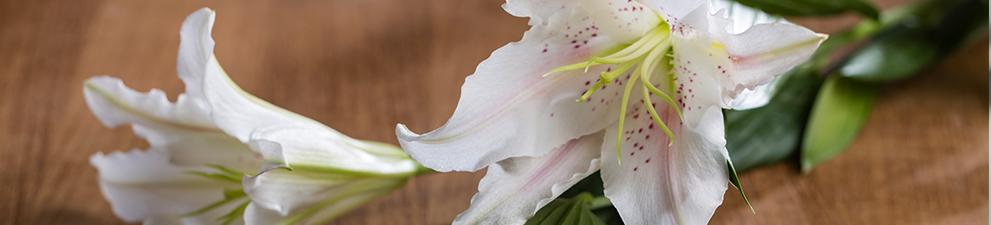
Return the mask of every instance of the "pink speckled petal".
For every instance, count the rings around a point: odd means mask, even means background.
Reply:
[[[611,124],[614,120],[602,119],[615,114],[621,89],[618,85],[608,85],[594,94],[590,101],[581,103],[575,101],[585,91],[592,86],[600,71],[609,70],[608,66],[594,66],[586,73],[581,70],[564,72],[548,77],[541,76],[555,67],[586,60],[592,55],[617,44],[599,33],[598,28],[585,12],[571,7],[566,7],[547,16],[547,21],[535,22],[531,20],[532,27],[519,42],[514,42],[500,48],[478,66],[474,74],[466,78],[457,108],[445,125],[433,131],[423,134],[414,133],[401,124],[397,126],[397,135],[402,146],[412,157],[427,167],[440,171],[475,171],[485,166],[510,157],[543,155],[572,139],[596,132]],[[511,2],[507,7],[511,8],[520,3]]]
[[[721,204],[728,181],[726,164],[727,154],[723,137],[723,127],[721,109],[715,105],[699,110],[685,111],[686,116],[692,115],[700,120],[695,127],[680,124],[673,110],[667,110],[665,106],[658,106],[659,114],[676,133],[676,138],[672,146],[666,136],[645,117],[646,110],[633,111],[627,118],[628,124],[624,134],[621,164],[616,159],[616,142],[614,129],[607,129],[602,149],[602,176],[606,195],[617,209],[625,224],[638,225],[702,225],[708,222],[716,208]]]
[[[658,12],[664,19],[670,23],[674,23],[680,20],[694,10],[707,3],[705,0],[641,0],[642,3],[649,6]]]
[[[596,21],[602,32],[619,42],[625,43],[629,43],[641,37],[649,31],[655,29],[660,22],[657,14],[648,6],[646,6],[637,1],[621,0],[580,0],[575,2],[580,3],[581,8],[586,12]]]

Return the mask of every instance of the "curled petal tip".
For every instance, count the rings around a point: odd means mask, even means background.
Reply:
[[[208,14],[215,14],[215,10],[212,9],[208,7],[203,7],[193,13],[193,15],[197,15],[205,13]]]
[[[193,21],[193,19],[204,18],[204,17],[209,18],[211,19],[210,23],[212,24],[212,18],[215,17],[216,12],[212,9],[208,7],[203,7],[194,12],[188,16],[187,15],[186,21]]]
[[[831,36],[828,34],[820,33],[816,33],[814,34],[820,38],[820,40],[818,44],[820,44],[824,41],[828,39]]]
[[[396,134],[400,142],[411,142],[415,141],[421,137],[421,135],[413,132],[404,124],[397,124],[396,127]]]

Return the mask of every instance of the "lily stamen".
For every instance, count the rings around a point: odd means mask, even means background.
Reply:
[[[677,106],[677,105],[672,96],[667,93],[659,89],[654,85],[652,84],[651,80],[656,69],[657,64],[667,60],[663,58],[670,58],[670,56],[663,55],[662,60],[653,60],[652,57],[662,56],[663,52],[667,52],[671,42],[666,42],[656,48],[655,48],[651,55],[649,55],[647,60],[650,64],[647,71],[652,71],[639,74],[642,76],[641,80],[646,92],[659,96],[670,106]],[[669,90],[673,90],[674,78],[673,72],[669,70],[664,72],[670,79],[668,80],[669,86]],[[683,117],[680,107],[673,107],[679,119]],[[649,97],[644,100],[650,101]],[[655,56],[654,52],[658,53]],[[669,138],[673,137],[670,134]]]
[[[604,57],[600,57],[594,58],[590,61],[602,64],[612,64],[630,61],[649,53],[653,48],[653,46],[656,46],[667,40],[667,35],[665,35],[659,27],[645,36],[640,40],[647,39],[644,45],[648,47],[636,46],[637,43],[623,50],[631,49],[635,49],[632,53],[626,54],[619,54],[624,52],[623,51]]]
[[[625,118],[634,82],[641,81],[643,94],[642,101],[650,113],[652,119],[661,129],[672,145],[675,139],[674,133],[658,115],[653,106],[650,95],[656,95],[661,97],[663,101],[675,110],[679,118],[683,118],[681,110],[675,102],[671,95],[659,89],[652,84],[651,80],[660,63],[667,63],[671,50],[670,29],[667,25],[662,24],[628,46],[618,46],[620,50],[611,53],[607,53],[600,57],[593,57],[585,61],[558,67],[553,69],[544,76],[566,71],[582,69],[586,72],[593,66],[609,64],[618,65],[612,70],[601,73],[595,83],[578,98],[575,102],[587,102],[595,92],[605,85],[610,84],[623,75],[630,74],[624,89],[621,101],[621,108],[617,128],[617,151],[618,159],[622,154],[622,140]],[[670,78],[669,83],[674,83],[674,74],[669,70],[662,72]],[[633,73],[628,73],[630,69],[634,69]]]
[[[592,87],[583,93],[575,102],[587,102],[590,96],[594,93],[602,87],[602,86],[610,83],[618,77],[623,74],[624,74],[636,64],[636,62],[627,62],[621,64],[614,70],[606,72],[601,73],[599,78]]]
[[[633,85],[639,77],[637,76],[632,76],[624,88],[624,91],[621,102],[619,118],[616,134],[617,134],[617,161],[621,163],[622,150],[622,141],[625,117],[628,108],[629,98],[631,94]],[[637,68],[633,73],[637,73],[641,68]]]

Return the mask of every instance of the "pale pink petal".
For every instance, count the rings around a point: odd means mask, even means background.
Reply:
[[[523,224],[538,210],[576,183],[599,169],[598,150],[602,142],[602,136],[601,132],[567,142],[565,145],[543,156],[535,157],[520,157],[510,158],[490,166],[487,171],[486,177],[482,179],[479,185],[479,192],[472,198],[470,207],[455,219],[454,224],[487,224],[500,225]]]
[[[717,78],[722,88],[722,106],[731,106],[733,101],[743,90],[752,89],[770,82],[775,78],[808,59],[821,42],[825,40],[825,35],[815,33],[803,27],[782,21],[756,24],[739,33],[735,33],[735,23],[730,15],[725,15],[726,9],[710,15],[708,7],[701,7],[680,21],[672,25],[674,33],[673,41],[676,58],[685,64],[675,65],[687,68],[692,72]],[[746,23],[754,21],[740,21]]]
[[[621,89],[619,85],[607,85],[596,93],[588,102],[580,103],[575,102],[583,92],[592,87],[600,72],[610,68],[603,66],[594,66],[586,73],[582,70],[559,73],[546,78],[541,76],[559,66],[586,60],[604,48],[612,47],[617,44],[599,32],[599,28],[585,12],[573,5],[565,4],[564,8],[546,16],[547,21],[531,22],[532,27],[519,42],[511,43],[497,50],[487,59],[479,65],[474,74],[466,78],[457,109],[444,126],[425,134],[416,134],[402,125],[397,126],[397,134],[403,147],[412,157],[426,166],[439,171],[473,171],[506,158],[521,156],[540,156],[572,139],[596,132],[611,124],[613,120],[601,119],[615,114]],[[532,15],[537,13],[520,11],[521,15]],[[511,3],[507,7],[513,8],[521,2]]]

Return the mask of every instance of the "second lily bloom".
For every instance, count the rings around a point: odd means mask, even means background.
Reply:
[[[87,81],[84,87],[87,103],[103,124],[112,127],[131,124],[135,134],[149,141],[150,149],[94,155],[90,161],[100,171],[100,187],[117,215],[126,221],[152,224],[322,224],[368,201],[400,187],[417,172],[418,165],[399,149],[391,145],[353,139],[318,122],[270,104],[243,91],[230,80],[213,54],[214,44],[211,33],[215,15],[211,9],[202,9],[190,15],[182,25],[178,65],[179,76],[186,85],[186,92],[175,102],[170,102],[160,90],[142,93],[129,89],[118,79],[109,77],[96,77]]]

